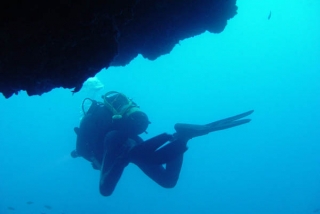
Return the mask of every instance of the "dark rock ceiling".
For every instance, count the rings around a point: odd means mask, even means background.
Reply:
[[[146,58],[153,60],[164,54],[168,54],[179,41],[208,31],[212,33],[219,33],[223,31],[229,19],[236,15],[236,0],[101,0],[84,0],[44,1],[36,0],[24,1],[12,0],[3,2],[0,8],[0,92],[7,98],[24,89],[30,95],[40,95],[57,87],[69,88],[78,91],[86,79],[93,76],[103,68],[113,66],[126,65],[140,53]]]

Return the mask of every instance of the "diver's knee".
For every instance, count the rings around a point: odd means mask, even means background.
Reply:
[[[100,194],[103,196],[107,197],[112,195],[114,189],[104,189],[100,188]]]
[[[177,180],[173,179],[169,180],[168,180],[164,182],[161,184],[160,184],[162,187],[170,189],[170,188],[174,188],[176,186],[177,182]]]

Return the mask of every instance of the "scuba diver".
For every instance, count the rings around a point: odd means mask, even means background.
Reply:
[[[161,186],[167,188],[173,188],[176,184],[178,180],[183,160],[183,155],[187,150],[187,143],[190,139],[216,131],[230,128],[250,122],[250,119],[241,119],[251,114],[253,110],[228,118],[203,125],[177,123],[174,127],[176,132],[172,134],[163,133],[152,138],[144,141],[139,135],[145,132],[150,123],[147,116],[136,103],[123,94],[115,91],[111,91],[102,96],[103,102],[99,102],[89,98],[83,99],[82,108],[84,114],[79,127],[74,128],[77,137],[75,150],[70,153],[73,158],[82,157],[89,161],[94,169],[100,170],[100,193],[104,196],[110,196],[113,192],[126,166],[130,163],[136,164],[145,174]],[[91,101],[89,109],[86,112],[84,108],[85,103]]]

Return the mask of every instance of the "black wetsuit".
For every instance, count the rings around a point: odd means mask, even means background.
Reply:
[[[77,136],[76,151],[77,155],[82,157],[91,162],[94,168],[101,170],[100,183],[100,193],[105,196],[111,195],[114,190],[116,185],[120,178],[124,169],[130,162],[136,164],[144,173],[161,186],[167,188],[171,188],[176,185],[180,172],[183,160],[183,154],[187,149],[185,142],[175,139],[173,135],[165,134],[161,134],[144,142],[138,135],[131,135],[126,132],[121,130],[121,127],[115,127],[112,120],[112,113],[102,104],[93,103],[91,107],[80,123],[80,127],[75,129]],[[164,145],[167,141],[168,144]]]
[[[179,123],[175,124],[176,133],[172,135],[166,134],[161,134],[148,140],[144,141],[137,135],[130,134],[130,129],[120,126],[111,119],[113,115],[110,110],[101,103],[94,102],[80,123],[80,128],[74,128],[77,135],[77,141],[76,150],[71,153],[73,157],[81,156],[91,162],[93,167],[101,171],[100,180],[100,193],[105,196],[111,195],[114,190],[116,185],[120,178],[124,169],[130,162],[135,164],[147,175],[153,180],[163,187],[171,188],[176,185],[180,172],[183,160],[183,154],[187,149],[186,144],[189,139],[207,134],[211,132],[226,129],[245,124],[251,121],[250,119],[241,119],[251,114],[253,110],[227,118],[203,125],[185,124]]]

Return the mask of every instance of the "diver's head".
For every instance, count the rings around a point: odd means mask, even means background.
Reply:
[[[113,114],[112,118],[116,129],[122,130],[126,132],[130,135],[138,135],[146,131],[147,128],[150,123],[146,114],[140,110],[139,106],[129,98],[123,94],[118,92],[113,91],[107,93],[103,96],[104,102],[106,107],[110,109]]]
[[[131,135],[137,135],[141,134],[146,131],[147,128],[150,123],[146,114],[143,112],[137,107],[132,107],[123,117],[123,127],[125,131]]]

